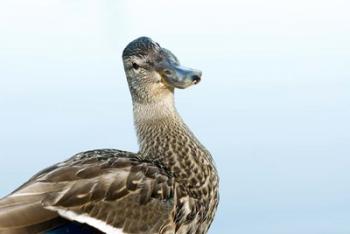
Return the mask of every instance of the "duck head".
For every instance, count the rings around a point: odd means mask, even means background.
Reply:
[[[162,99],[166,95],[172,94],[175,88],[183,89],[196,84],[201,80],[201,71],[182,66],[180,65],[179,61],[173,53],[162,47],[151,39],[147,37],[140,37],[129,43],[123,52],[123,58],[124,68],[127,78],[131,94],[134,102],[145,103],[155,102]]]

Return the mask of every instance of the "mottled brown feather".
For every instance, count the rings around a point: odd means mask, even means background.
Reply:
[[[137,157],[137,155],[116,150],[96,150],[81,153],[66,161],[39,174],[19,190],[0,202],[0,231],[10,228],[27,226],[29,227],[57,217],[57,213],[44,208],[48,207],[52,210],[66,210],[73,211],[78,214],[86,214],[97,219],[102,220],[111,225],[129,232],[154,232],[166,224],[170,218],[169,214],[173,204],[172,198],[173,182],[172,178],[167,175],[162,168],[158,167],[150,162]],[[155,178],[154,174],[162,176]],[[25,193],[31,192],[33,194],[25,195]],[[151,171],[153,173],[145,173]]]

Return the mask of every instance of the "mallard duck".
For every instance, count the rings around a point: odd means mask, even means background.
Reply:
[[[198,234],[207,233],[218,205],[218,175],[211,156],[207,149],[201,144],[185,124],[176,110],[174,103],[174,88],[184,89],[201,81],[201,71],[181,66],[175,55],[148,37],[141,37],[129,43],[123,52],[122,56],[126,75],[132,99],[134,120],[139,146],[139,153],[133,153],[112,149],[102,149],[83,152],[41,171],[13,192],[0,200],[0,233],[153,233],[181,233]]]

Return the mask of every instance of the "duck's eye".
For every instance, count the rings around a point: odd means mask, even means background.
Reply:
[[[132,63],[132,65],[133,69],[138,70],[140,66],[136,63]]]

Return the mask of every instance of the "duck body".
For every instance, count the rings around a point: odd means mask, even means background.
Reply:
[[[54,165],[40,172],[8,196],[0,200],[0,233],[47,233],[51,234],[68,233],[159,233],[199,234],[207,233],[214,216],[218,203],[218,176],[211,155],[188,128],[175,109],[173,94],[173,86],[187,87],[189,83],[188,79],[198,79],[198,72],[187,70],[171,70],[167,72],[166,86],[160,73],[142,64],[141,58],[149,64],[155,63],[149,59],[162,55],[168,62],[166,67],[163,60],[162,69],[170,69],[171,62],[176,65],[178,60],[169,52],[150,39],[143,37],[131,42],[125,50],[123,56],[125,68],[133,101],[134,120],[140,148],[138,154],[112,149],[104,149],[82,152],[65,161]]]

